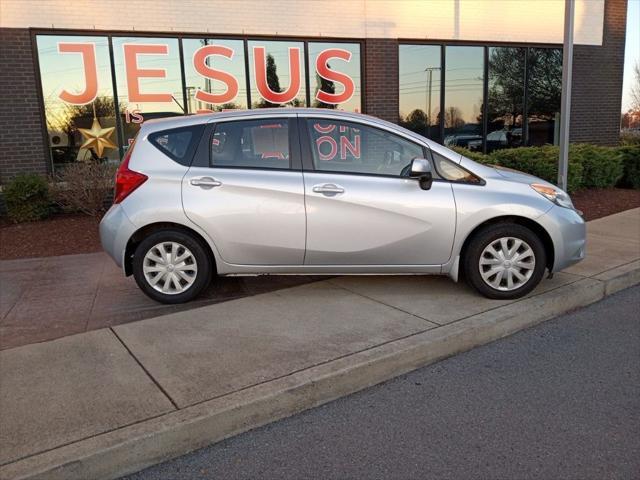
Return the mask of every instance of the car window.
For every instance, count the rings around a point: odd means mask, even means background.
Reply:
[[[441,155],[433,151],[432,154],[436,171],[439,177],[445,180],[476,184],[481,184],[483,180]]]
[[[422,158],[424,154],[421,146],[396,135],[383,130],[356,123],[322,119],[307,119],[307,129],[310,139],[314,168],[320,171],[399,176],[407,171],[407,167],[414,158]]]
[[[157,148],[175,161],[186,166],[190,163],[196,144],[200,137],[203,127],[201,124],[189,127],[184,127],[153,133],[149,135],[150,142]]]
[[[263,120],[223,122],[216,125],[211,142],[211,167],[230,167],[287,169],[290,165],[289,138],[288,119],[267,119]]]

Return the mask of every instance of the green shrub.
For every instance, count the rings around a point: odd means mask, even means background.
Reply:
[[[558,171],[559,147],[550,145],[539,147],[524,147],[512,149],[507,149],[497,150],[493,152],[488,156],[491,163],[524,172],[535,176],[555,184],[557,183]],[[583,168],[582,164],[570,155],[569,166],[568,191],[572,192],[582,187],[583,175]]]
[[[629,188],[640,189],[640,144],[635,145],[631,145],[619,147],[618,148],[623,166],[623,176],[619,183],[619,186]]]
[[[631,132],[630,131],[621,133],[620,137],[620,141],[621,145],[630,146],[636,146],[640,145],[640,133],[636,132]]]
[[[47,217],[50,212],[50,207],[49,190],[47,181],[44,177],[34,174],[20,174],[10,181],[4,189],[4,194],[8,215],[11,220],[15,222],[25,222],[36,221]]]
[[[489,156],[479,152],[472,151],[466,148],[457,146],[453,146],[451,149],[462,155],[479,163],[485,164],[489,163]]]
[[[604,147],[586,144],[575,144],[570,146],[570,160],[577,161],[582,165],[583,169],[581,188],[607,188],[614,187],[622,177],[623,173],[623,163],[621,154],[618,148]]]
[[[638,185],[640,168],[640,146],[610,147],[604,147],[587,144],[571,144],[569,152],[569,167],[568,190],[572,192],[585,188],[610,188],[619,184],[627,186]],[[524,172],[556,184],[558,175],[559,147],[547,145],[539,147],[526,147],[497,150],[488,155],[470,151],[459,147],[454,147],[455,151],[481,163],[498,165]]]

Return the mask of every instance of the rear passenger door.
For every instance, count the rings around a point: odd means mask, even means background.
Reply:
[[[202,144],[193,164],[183,179],[183,204],[186,215],[210,235],[225,263],[243,265],[299,265],[303,263],[305,247],[305,222],[304,189],[295,116],[284,116],[276,118],[225,120],[218,121],[205,135],[206,155],[202,154]]]

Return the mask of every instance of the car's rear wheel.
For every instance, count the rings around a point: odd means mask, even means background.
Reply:
[[[472,238],[465,253],[463,261],[465,275],[471,286],[486,297],[496,299],[509,299],[520,298],[533,290],[542,279],[546,266],[546,256],[543,243],[535,233],[522,225],[514,224],[496,224],[483,229]]]
[[[153,233],[140,242],[135,250],[133,260],[133,275],[140,289],[147,295],[157,301],[170,304],[183,303],[191,300],[200,294],[210,281],[212,269],[210,257],[201,242],[187,233],[176,230],[161,230]]]

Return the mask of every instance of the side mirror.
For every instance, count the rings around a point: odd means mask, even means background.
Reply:
[[[432,185],[433,179],[431,163],[427,159],[421,158],[416,158],[412,160],[410,174],[410,178],[419,178],[419,184],[421,189],[425,190],[429,190]]]

